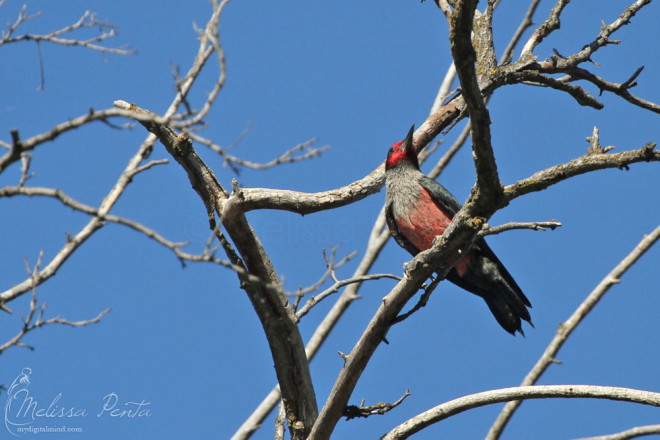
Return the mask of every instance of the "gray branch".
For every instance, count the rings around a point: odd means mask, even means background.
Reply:
[[[499,234],[506,231],[522,229],[533,230],[545,230],[548,228],[552,230],[556,229],[558,227],[562,226],[562,223],[555,220],[549,220],[551,221],[539,222],[510,222],[505,224],[492,227],[486,224],[480,233],[482,236]]]
[[[644,67],[642,66],[635,71],[627,80],[622,83],[614,83],[606,80],[592,73],[585,69],[577,67],[573,67],[562,69],[561,71],[568,74],[566,77],[556,80],[561,82],[580,80],[585,80],[593,84],[599,88],[600,92],[606,91],[612,93],[621,97],[635,106],[652,111],[656,113],[660,113],[660,105],[644,99],[632,94],[629,89],[637,85],[636,78],[640,75]]]
[[[654,406],[660,406],[660,393],[628,388],[588,385],[544,385],[540,386],[524,386],[487,391],[466,396],[456,399],[435,407],[410,419],[387,433],[380,440],[403,440],[428,426],[470,409],[498,403],[521,399],[564,398],[592,398],[622,401]]]
[[[620,432],[612,434],[588,437],[586,438],[574,439],[577,440],[627,440],[644,436],[656,434],[656,435],[660,435],[660,423],[655,425],[651,425],[641,426],[636,427]]]
[[[12,141],[10,151],[0,158],[0,174],[10,165],[20,159],[22,153],[32,150],[39,145],[48,141],[52,141],[62,134],[80,127],[94,121],[105,121],[110,117],[124,116],[125,113],[117,109],[109,109],[98,111],[91,109],[88,113],[63,123],[58,124],[53,127],[47,132],[32,137],[26,140],[21,140],[19,134],[18,130],[11,130]]]
[[[597,170],[610,168],[627,169],[630,164],[642,162],[660,161],[660,151],[656,151],[654,143],[649,142],[643,147],[637,150],[625,151],[620,153],[610,154],[603,152],[590,152],[567,163],[554,166],[538,172],[529,177],[504,188],[504,194],[507,201],[531,192],[544,190],[550,186],[578,175]]]

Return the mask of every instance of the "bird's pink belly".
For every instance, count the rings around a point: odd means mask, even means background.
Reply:
[[[451,217],[445,214],[433,201],[428,193],[424,190],[419,200],[414,209],[409,212],[407,218],[397,219],[397,225],[400,231],[415,247],[421,251],[430,249],[436,236],[442,235],[445,230],[451,221]],[[470,254],[468,253],[457,262],[454,267],[457,271],[459,276],[463,276],[467,270],[470,260]],[[448,262],[454,259],[452,257]]]

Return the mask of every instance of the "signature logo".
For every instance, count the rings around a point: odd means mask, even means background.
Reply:
[[[30,391],[32,369],[26,366],[15,378],[7,390],[7,398],[4,409],[4,421],[6,429],[12,436],[19,437],[22,433],[57,432],[82,432],[82,428],[73,428],[65,426],[61,426],[63,421],[69,421],[87,417],[89,413],[85,408],[63,405],[63,393],[58,393],[46,404],[41,404]],[[92,412],[97,419],[106,418],[128,418],[133,419],[151,416],[151,402],[143,400],[122,402],[116,393],[110,391],[101,400],[98,410]],[[56,423],[58,427],[44,426],[49,423]]]
[[[13,429],[17,426],[29,425],[34,420],[20,422],[18,417],[15,417],[13,407],[16,401],[17,401],[23,397],[27,398],[29,396],[28,387],[30,384],[29,375],[33,372],[29,367],[25,367],[21,372],[14,380],[8,389],[7,394],[7,401],[5,405],[5,425],[8,431],[14,436],[18,436]]]

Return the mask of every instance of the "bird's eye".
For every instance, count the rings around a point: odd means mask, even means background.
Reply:
[[[393,147],[391,147],[389,151],[389,154],[392,154],[397,150]]]

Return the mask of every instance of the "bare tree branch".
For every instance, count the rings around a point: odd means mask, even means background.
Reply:
[[[487,203],[492,207],[499,206],[502,200],[502,190],[492,149],[490,130],[490,116],[484,100],[477,75],[478,68],[481,76],[487,75],[495,66],[494,51],[492,47],[492,33],[490,23],[481,23],[475,29],[475,38],[480,40],[480,53],[475,53],[471,37],[477,2],[476,0],[464,0],[458,4],[453,12],[451,30],[453,36],[451,40],[452,54],[461,86],[461,93],[465,101],[470,120],[473,146],[473,155],[477,177],[476,184],[470,197],[472,203],[479,205]],[[475,23],[492,18],[488,14],[484,17],[479,16]]]
[[[110,53],[123,55],[136,54],[137,50],[124,47],[116,48],[107,47],[96,44],[101,42],[116,35],[116,27],[105,22],[99,21],[97,15],[87,11],[82,15],[78,21],[73,24],[51,32],[45,35],[31,34],[26,34],[18,36],[13,36],[20,25],[41,15],[41,11],[31,15],[26,14],[27,4],[22,7],[16,22],[7,24],[7,30],[2,31],[2,37],[0,40],[0,45],[25,41],[46,42],[68,46],[78,46],[106,53]],[[77,30],[85,29],[96,28],[100,30],[100,34],[95,37],[85,40],[61,38],[62,35],[71,33]]]
[[[343,287],[352,284],[361,283],[365,281],[374,280],[385,278],[389,278],[397,280],[401,280],[401,277],[390,274],[371,274],[361,276],[353,277],[343,280],[338,280],[331,286],[322,292],[310,298],[296,314],[296,320],[298,321],[310,311],[317,304],[330,295],[336,292]]]
[[[23,337],[28,333],[44,326],[55,324],[66,325],[74,327],[85,326],[98,323],[104,315],[112,311],[109,308],[101,312],[94,318],[89,320],[75,321],[71,321],[58,316],[50,319],[44,320],[44,315],[46,310],[47,304],[37,305],[37,289],[35,280],[32,292],[32,298],[30,302],[30,309],[26,317],[22,319],[23,325],[18,334],[0,346],[0,355],[7,349],[13,346],[18,346],[34,350],[34,348],[22,342]],[[35,278],[38,274],[40,265],[41,265],[43,256],[43,251],[41,251],[34,268],[30,269],[26,259],[26,267],[30,276]]]
[[[75,235],[68,235],[66,242],[60,250],[38,274],[0,293],[0,303],[6,303],[31,290],[35,286],[44,282],[56,273],[71,255],[98,230],[105,225],[102,219],[116,202],[132,179],[135,170],[150,153],[152,145],[147,139],[141,146],[138,151],[131,159],[128,165],[98,208],[98,215],[94,217]]]
[[[559,18],[563,10],[569,2],[571,0],[558,0],[554,7],[551,10],[550,15],[534,32],[522,49],[521,59],[525,56],[531,55],[532,52],[536,46],[542,42],[545,37],[560,27],[560,22]]]
[[[530,81],[534,84],[540,84],[568,92],[581,104],[590,106],[598,109],[602,108],[602,104],[582,88],[578,86],[568,84],[568,82],[582,79],[590,82],[597,86],[601,92],[608,91],[616,94],[636,106],[660,113],[660,105],[643,99],[631,94],[628,90],[636,84],[635,79],[641,71],[641,67],[625,82],[620,84],[612,83],[597,76],[585,69],[578,67],[581,63],[592,61],[591,56],[599,49],[609,44],[618,44],[619,41],[608,39],[612,34],[631,21],[629,20],[642,8],[652,0],[637,0],[631,6],[627,7],[619,17],[609,25],[603,24],[599,33],[593,41],[587,44],[578,52],[570,56],[551,56],[551,60],[532,64],[528,70],[514,69],[509,78],[512,82]],[[564,7],[568,4],[568,0],[559,0],[552,9],[549,18],[540,26],[536,30],[523,49],[519,62],[535,58],[532,54],[533,49],[547,36],[560,26],[560,15]],[[567,77],[556,79],[543,75],[543,73],[549,74],[566,73]]]
[[[604,105],[583,88],[548,76],[543,75],[537,72],[529,71],[515,72],[509,76],[516,82],[523,82],[530,85],[548,87],[568,93],[572,97],[581,105],[591,107],[598,110],[602,109]]]
[[[504,188],[504,196],[509,201],[515,198],[531,192],[543,190],[552,185],[578,175],[597,170],[610,168],[627,169],[630,164],[641,162],[660,161],[660,152],[655,150],[655,144],[650,142],[641,149],[612,154],[600,153],[588,153],[565,164],[557,165],[541,171]]]
[[[52,141],[60,135],[94,121],[104,121],[111,117],[124,116],[123,112],[117,109],[110,109],[98,111],[91,109],[88,113],[63,123],[55,125],[48,132],[37,135],[25,140],[20,139],[18,130],[11,130],[12,141],[10,151],[0,158],[0,174],[10,165],[20,159],[22,153],[33,150],[37,146],[45,142]]]
[[[17,29],[27,21],[40,16],[40,12],[30,15],[26,14],[27,5],[23,5],[15,22],[7,24],[7,30],[3,30],[0,40],[0,47],[5,44],[27,41],[33,41],[37,44],[40,72],[40,83],[39,90],[43,90],[45,82],[45,72],[40,43],[45,42],[65,46],[76,46],[100,52],[104,55],[108,53],[123,55],[129,55],[137,53],[137,49],[131,49],[126,46],[115,48],[100,45],[103,41],[116,35],[116,27],[105,22],[99,21],[97,15],[87,11],[83,14],[79,20],[73,24],[43,35],[35,34],[26,34],[14,36]],[[62,38],[62,36],[83,29],[95,28],[99,30],[98,36],[87,39]],[[0,5],[2,8],[4,0]]]
[[[608,25],[603,24],[597,37],[590,43],[584,46],[579,52],[575,54],[556,61],[556,69],[562,69],[569,66],[576,66],[581,63],[591,60],[591,56],[599,49],[609,44],[618,44],[618,41],[613,41],[608,38],[623,26],[629,24],[631,18],[643,7],[651,3],[651,0],[636,0],[631,6],[627,7],[624,11],[615,21]]]
[[[456,76],[456,70],[453,61],[447,70],[439,89],[431,109],[430,113],[433,114],[439,111],[442,106],[444,101],[448,98],[451,87]]]
[[[193,188],[202,199],[209,217],[211,230],[215,229],[215,211],[221,216],[222,223],[235,245],[248,272],[260,279],[261,283],[251,283],[241,270],[236,272],[263,326],[273,358],[278,379],[283,395],[288,425],[293,439],[305,438],[317,415],[316,400],[303,343],[290,306],[281,286],[280,280],[267,253],[242,212],[230,209],[227,191],[222,187],[212,171],[197,154],[188,136],[176,133],[169,125],[162,123],[153,113],[122,101],[116,101],[115,105],[134,114],[135,118],[148,130],[157,136],[170,154],[186,172]],[[238,190],[235,181],[233,194]]]
[[[34,277],[28,279],[16,285],[0,294],[0,304],[4,304],[32,289],[36,285],[40,284],[54,275],[75,250],[104,225],[103,218],[109,211],[123,193],[137,171],[144,167],[143,163],[151,153],[156,137],[150,134],[141,145],[99,207],[96,215],[75,235],[69,235],[66,243],[50,262]],[[11,132],[13,142],[10,152],[0,159],[0,172],[20,158],[21,154],[44,142],[52,140],[64,132],[81,126],[93,120],[104,120],[111,116],[120,116],[133,115],[135,113],[116,108],[99,112],[91,111],[87,114],[73,120],[56,126],[46,133],[35,136],[25,141],[20,141],[17,129]],[[206,60],[213,53],[213,49],[201,48],[177,95],[162,119],[163,122],[169,121],[181,102],[181,96],[188,93]],[[216,8],[210,20],[219,20],[219,12]]]
[[[507,64],[511,61],[515,47],[519,44],[523,34],[527,29],[533,25],[532,18],[541,0],[532,0],[528,9],[525,15],[504,51],[500,60],[500,64]]]
[[[220,70],[212,91],[208,95],[207,99],[203,107],[194,118],[177,123],[183,128],[200,122],[205,117],[223,86],[226,78],[224,57],[224,53],[218,41],[219,23],[221,15],[225,7],[229,4],[230,0],[212,0],[213,13],[207,22],[205,29],[201,37],[197,54],[190,68],[186,74],[177,85],[177,94],[174,99],[165,115],[169,123],[169,121],[179,107],[185,100],[189,92],[209,58],[214,52],[218,57]],[[215,51],[219,48],[219,52]]]
[[[601,93],[605,91],[613,93],[634,105],[644,109],[650,110],[656,113],[660,113],[660,105],[644,99],[630,93],[629,89],[637,85],[636,79],[645,67],[642,66],[633,73],[630,78],[622,83],[612,83],[592,73],[585,69],[576,67],[572,67],[561,70],[568,74],[566,77],[560,78],[556,81],[565,82],[579,80],[586,80],[598,87]]]
[[[347,406],[344,414],[347,420],[350,420],[354,418],[366,418],[372,415],[383,415],[400,405],[411,393],[407,389],[403,396],[393,403],[389,403],[379,402],[373,405],[364,406],[364,400],[359,406],[351,405]]]
[[[62,204],[80,212],[98,217],[103,221],[115,223],[126,226],[146,236],[172,251],[182,263],[186,261],[193,262],[207,262],[231,269],[248,277],[251,283],[261,283],[260,279],[249,274],[244,268],[229,261],[216,258],[210,248],[210,242],[203,254],[194,254],[182,251],[182,247],[188,246],[189,242],[174,242],[164,237],[155,230],[135,221],[119,216],[110,214],[102,215],[99,209],[77,201],[60,190],[51,188],[29,187],[5,187],[0,189],[0,197],[9,197],[21,195],[30,197],[37,196],[49,197],[59,200]],[[135,174],[148,169],[155,165],[167,162],[167,160],[151,161],[151,162],[135,170]],[[274,286],[265,285],[270,289]]]
[[[232,212],[236,211],[245,212],[256,209],[271,209],[284,210],[302,214],[307,214],[335,208],[347,205],[363,199],[379,191],[385,183],[384,162],[363,178],[337,189],[314,193],[306,193],[297,191],[263,188],[235,188],[228,200],[224,203],[223,212]],[[415,151],[420,151],[458,116],[464,105],[462,98],[458,97],[442,107],[435,113],[429,116],[423,124],[415,131],[414,138]]]
[[[285,431],[286,427],[286,415],[284,402],[280,401],[279,409],[278,414],[275,420],[275,440],[284,440]]]
[[[83,213],[97,217],[104,221],[115,223],[126,226],[144,235],[169,249],[182,261],[200,262],[202,261],[211,262],[239,271],[242,269],[227,261],[215,258],[209,253],[198,255],[183,252],[182,248],[188,245],[188,242],[174,242],[164,237],[155,230],[135,221],[120,216],[109,214],[102,215],[98,208],[83,204],[69,196],[60,190],[51,188],[31,187],[20,187],[8,187],[0,188],[0,197],[9,197],[22,195],[31,197],[38,196],[42,196],[57,199],[64,205]],[[135,170],[136,173],[150,168],[149,164],[164,163],[161,161],[153,161],[148,164]]]
[[[238,166],[258,170],[268,169],[286,163],[293,163],[321,156],[321,154],[329,149],[327,145],[320,148],[316,148],[312,147],[319,139],[312,139],[297,145],[281,154],[271,161],[263,163],[259,163],[247,160],[227,153],[226,149],[207,139],[195,133],[187,132],[191,139],[206,146],[223,157],[224,161],[223,166],[228,166],[235,172],[239,172]]]
[[[542,385],[540,386],[523,386],[487,391],[469,395],[444,403],[416,416],[393,429],[380,439],[385,440],[400,440],[405,439],[426,427],[460,413],[477,407],[519,399],[566,398],[593,398],[623,401],[655,406],[660,406],[660,393],[628,388],[587,385]]]
[[[557,354],[567,339],[577,326],[595,306],[614,284],[618,283],[622,275],[649,249],[660,239],[660,225],[654,231],[644,237],[631,253],[626,256],[596,287],[565,322],[560,325],[557,333],[540,358],[524,379],[521,385],[526,386],[535,384],[542,375],[555,360]],[[522,401],[512,401],[507,404],[491,427],[487,436],[487,440],[495,440],[499,438],[513,414],[520,405]]]
[[[226,81],[226,64],[224,51],[219,40],[219,17],[230,0],[212,0],[212,4],[214,13],[204,29],[197,30],[200,36],[200,53],[215,53],[217,57],[219,66],[218,72],[218,76],[210,93],[208,93],[207,98],[203,105],[201,110],[193,117],[185,120],[181,122],[175,123],[175,127],[184,128],[200,123],[210,110]],[[187,76],[177,86],[177,88],[194,76],[198,75],[199,71],[191,69]],[[185,98],[188,92],[180,93],[181,97]],[[198,61],[204,59],[198,55]],[[199,68],[204,67],[202,63]]]
[[[435,277],[429,285],[424,284],[420,287],[424,289],[424,291],[417,303],[408,311],[404,313],[400,314],[394,319],[393,324],[397,324],[404,321],[415,313],[422,308],[426,306],[431,295],[434,291],[437,286],[443,279],[439,277]]]
[[[335,271],[343,266],[357,255],[357,251],[354,251],[344,256],[339,262],[335,262],[337,247],[333,247],[332,246],[329,259],[325,249],[322,250],[323,255],[326,265],[326,270],[317,282],[304,288],[300,285],[295,292],[287,292],[287,295],[302,298],[303,296],[316,291],[331,277],[336,282],[338,281],[336,277]]]
[[[21,177],[19,181],[19,187],[24,186],[28,179],[33,176],[34,172],[32,175],[28,174],[32,156],[28,153],[21,153],[21,160],[22,164],[21,169]]]
[[[660,424],[655,425],[639,426],[618,433],[606,435],[595,436],[576,439],[574,440],[627,440],[644,436],[656,434],[660,434]]]
[[[553,230],[563,225],[554,219],[549,221],[541,222],[510,222],[505,224],[492,227],[486,224],[480,233],[481,236],[492,235],[498,234],[507,231],[519,229],[544,230],[547,228]]]

